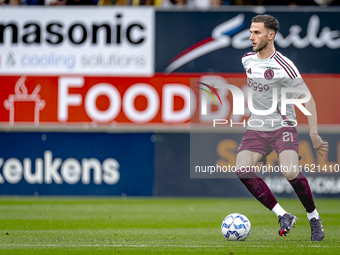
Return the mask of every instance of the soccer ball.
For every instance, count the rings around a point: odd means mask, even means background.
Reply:
[[[221,228],[222,234],[230,241],[243,241],[247,239],[250,234],[251,230],[251,224],[247,217],[239,213],[234,213],[225,217],[225,218],[222,223]]]

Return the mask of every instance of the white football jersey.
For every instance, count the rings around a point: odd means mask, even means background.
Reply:
[[[260,111],[253,114],[253,110],[250,108],[252,112],[248,122],[248,129],[252,130],[267,131],[273,131],[285,126],[293,126],[297,125],[295,112],[293,104],[286,104],[286,115],[281,115],[281,90],[283,87],[292,88],[298,88],[302,91],[309,91],[296,67],[290,60],[278,52],[276,50],[268,59],[260,59],[256,52],[251,52],[244,55],[242,59],[242,63],[247,74],[248,96],[252,95],[252,104],[254,109]],[[289,99],[298,98],[305,93],[298,91],[300,92],[286,93],[286,98]],[[275,87],[277,91],[277,97],[272,93],[275,92]],[[273,103],[275,97],[278,101]],[[269,114],[264,111],[270,112],[275,111]],[[249,103],[247,107],[251,107]]]

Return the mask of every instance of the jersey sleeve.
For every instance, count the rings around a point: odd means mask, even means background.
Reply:
[[[246,69],[245,64],[245,60],[247,59],[243,56],[241,60],[243,68]]]
[[[300,74],[298,70],[295,66],[290,60],[286,59],[287,63],[286,61],[287,64],[285,72],[286,74],[283,81],[283,86],[290,88],[296,88],[300,90],[297,92],[293,92],[293,94],[295,98],[298,98],[304,94],[308,93],[310,91],[309,90],[303,79]],[[305,93],[302,91],[306,91]]]
[[[244,70],[247,71],[247,64],[250,60],[250,57],[258,53],[250,52],[249,52],[247,53],[244,55],[243,55],[242,59],[241,59]]]

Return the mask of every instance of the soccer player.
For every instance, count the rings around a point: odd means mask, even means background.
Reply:
[[[294,64],[280,53],[275,50],[274,39],[279,27],[278,21],[270,15],[258,15],[252,19],[250,31],[250,38],[254,52],[245,54],[241,60],[247,74],[248,89],[251,90],[253,106],[256,110],[264,111],[276,107],[273,113],[265,115],[252,113],[248,121],[247,129],[238,148],[236,162],[237,176],[255,198],[277,215],[280,224],[279,235],[285,237],[296,223],[297,217],[285,211],[278,203],[268,186],[253,170],[257,162],[265,162],[265,157],[275,150],[279,158],[281,169],[285,169],[282,173],[289,182],[306,210],[311,229],[311,241],[320,241],[325,237],[321,219],[316,209],[308,181],[298,167],[299,156],[294,104],[286,104],[286,115],[281,115],[281,88],[301,88],[307,93],[295,92],[287,93],[287,98],[305,98],[309,92],[307,87]],[[312,115],[307,115],[311,140],[317,153],[322,154],[328,150],[328,143],[322,140],[317,131],[317,119],[315,102],[312,97],[305,103],[305,107]],[[277,91],[277,102],[272,94]]]

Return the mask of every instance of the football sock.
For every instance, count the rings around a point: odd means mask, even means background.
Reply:
[[[311,190],[308,182],[304,175],[300,172],[298,176],[294,179],[289,181],[298,197],[308,213],[312,213],[315,209],[315,206]]]
[[[237,170],[236,173],[237,176],[255,198],[270,210],[272,210],[277,203],[276,199],[267,185],[258,175],[254,173],[252,169],[249,167],[246,168],[241,170]]]
[[[273,212],[275,213],[277,217],[280,216],[282,216],[287,213],[279,204],[278,202],[273,208],[272,211]]]
[[[320,216],[319,215],[316,209],[312,212],[311,213],[307,213],[308,220],[311,220],[313,218],[319,219]]]

